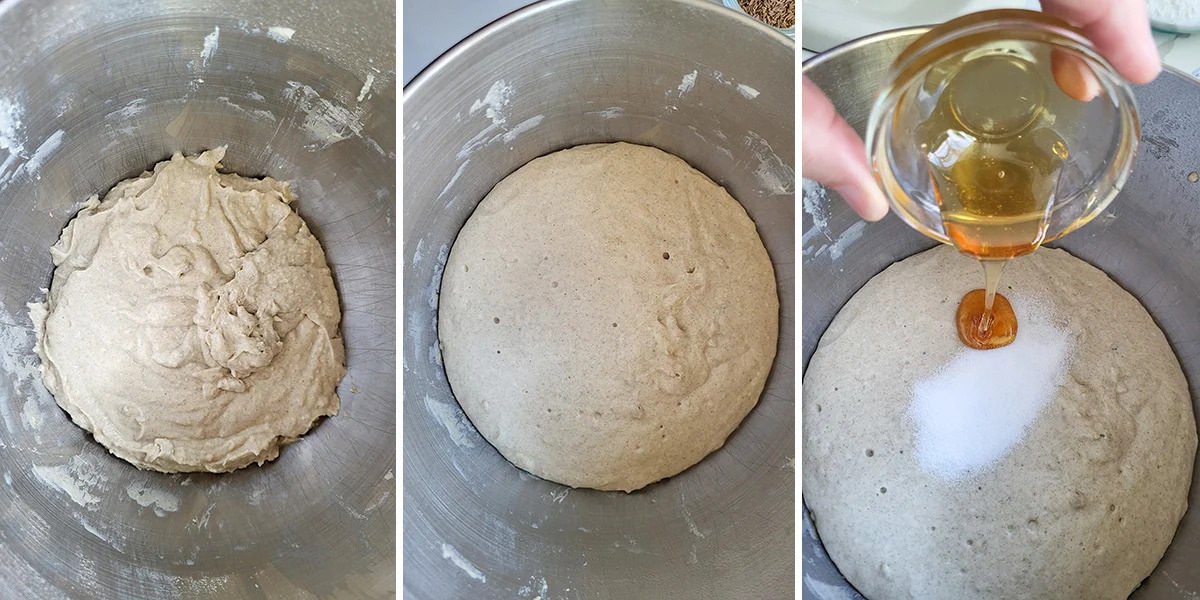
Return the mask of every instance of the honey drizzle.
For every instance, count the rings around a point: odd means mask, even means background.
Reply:
[[[929,79],[925,84],[945,86],[928,118],[919,124],[916,134],[927,161],[945,233],[960,251],[979,260],[984,270],[985,287],[968,293],[961,301],[955,318],[960,338],[969,348],[992,349],[1014,342],[1017,329],[1016,317],[1008,300],[996,292],[1007,260],[1033,252],[1045,239],[1058,180],[1070,151],[1054,129],[1051,108],[1062,106],[1063,95],[1047,74],[1014,53],[981,57],[967,62],[955,72],[947,72],[941,84]]]

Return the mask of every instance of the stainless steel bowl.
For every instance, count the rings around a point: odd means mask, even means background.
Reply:
[[[742,598],[773,599],[794,597],[794,151],[795,43],[759,22],[704,0],[550,0],[505,17],[456,46],[405,88],[404,118],[404,593],[414,600],[450,598]],[[781,298],[781,338],[775,366],[761,401],[723,448],[682,474],[632,494],[571,489],[527,475],[503,459],[471,426],[460,410],[445,379],[437,343],[437,304],[441,270],[455,236],[476,205],[498,181],[533,158],[578,144],[621,140],[652,145],[680,156],[729,190],[756,222],[775,267]]]
[[[1200,185],[1189,179],[1200,166],[1194,161],[1200,146],[1200,118],[1193,109],[1200,98],[1200,83],[1170,68],[1153,83],[1135,90],[1142,117],[1142,147],[1133,172],[1121,193],[1101,216],[1085,227],[1048,245],[1062,248],[1100,268],[1141,301],[1166,334],[1190,382],[1194,405],[1200,398],[1200,315],[1195,308],[1200,292],[1200,210]],[[937,245],[892,216],[871,225],[860,220],[835,193],[806,180],[803,193],[802,240],[802,356],[805,369],[825,329],[848,299],[872,277],[894,262]],[[813,58],[804,64],[804,73],[825,91],[841,115],[860,133],[864,132],[875,94],[890,63],[925,29],[906,29],[857,40]],[[1200,597],[1200,571],[1194,567],[1200,555],[1200,516],[1195,508],[1186,513],[1162,562],[1132,597],[1136,599],[1189,599]],[[844,579],[822,548],[817,531],[805,509],[802,550],[804,563],[803,596],[815,600],[853,600],[862,598]],[[1194,475],[1189,501],[1193,508],[1200,502],[1199,470]]]
[[[0,2],[0,474],[0,598],[109,598],[158,600],[181,598],[379,598],[395,592],[395,323],[394,184],[395,108],[394,5],[389,2],[277,1],[7,0]],[[53,269],[49,250],[80,202],[180,151],[194,152],[227,143],[226,168],[247,175],[268,175],[295,183],[299,211],[323,244],[341,296],[348,373],[340,389],[342,414],[326,420],[273,463],[222,475],[170,475],[140,471],[107,453],[61,411],[40,383],[26,303],[41,299]]]

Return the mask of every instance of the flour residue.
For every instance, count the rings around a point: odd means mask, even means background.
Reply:
[[[279,43],[286,43],[293,37],[297,30],[291,28],[278,26],[272,26],[267,29],[266,35],[273,40]]]
[[[458,180],[466,168],[470,160],[466,158],[459,166],[454,174],[442,190],[438,197],[439,200],[449,191]],[[417,253],[419,254],[414,255],[414,265],[419,258],[420,246],[420,242],[418,242],[418,246]]]
[[[404,328],[410,344],[406,344],[402,362],[402,366],[406,372],[411,372],[409,363],[410,349],[412,358],[440,365],[440,353],[436,334],[438,297],[441,281],[449,251],[449,243],[440,245],[433,265],[431,277],[423,289],[423,293],[427,297],[428,311],[421,304],[414,302],[407,309],[408,318]],[[417,267],[426,259],[423,247],[424,239],[420,238],[413,256],[413,266]],[[444,372],[439,369],[432,371],[434,377],[444,382]],[[428,375],[429,371],[422,371],[422,376],[432,382]]]
[[[10,155],[15,155],[23,151],[23,139],[21,135],[21,128],[23,113],[21,106],[13,101],[0,97],[0,149],[7,150]],[[0,168],[0,174],[4,170]]]
[[[625,110],[621,107],[609,107],[602,110],[587,112],[584,114],[591,116],[595,116],[607,120],[621,117]]]
[[[50,136],[37,148],[24,165],[23,170],[30,176],[40,180],[40,169],[54,152],[56,152],[61,145],[64,137],[64,130],[58,130]]]
[[[825,189],[821,184],[809,179],[803,179],[802,186],[802,210],[810,216],[813,226],[802,234],[803,253],[807,255],[816,249],[809,245],[817,236],[822,235],[829,241],[833,241],[828,224],[828,197]]]
[[[356,101],[360,103],[366,99],[371,90],[372,87],[375,80],[374,74],[368,73]]]
[[[689,530],[693,535],[699,538],[705,538],[706,536],[698,527],[690,513],[685,510],[684,513],[686,522],[687,522]]]
[[[16,103],[0,97],[0,150],[6,151],[3,161],[0,161],[0,186],[5,183],[12,177],[14,167],[24,151],[24,140],[21,127],[23,114],[21,106]]]
[[[467,159],[473,152],[500,140],[507,144],[513,142],[518,136],[535,128],[542,122],[544,115],[537,115],[526,119],[512,128],[507,125],[509,117],[509,105],[514,95],[514,87],[502,80],[497,80],[489,89],[484,98],[475,100],[469,110],[470,114],[482,113],[492,122],[463,145],[456,157],[461,161]]]
[[[946,480],[957,480],[990,469],[1023,439],[1066,377],[1073,346],[1073,338],[1067,329],[1055,323],[1049,306],[1014,294],[1009,298],[1021,326],[1015,341],[1008,346],[985,351],[963,348],[941,371],[915,383],[909,414],[915,423],[917,458],[923,470]]]
[[[309,150],[325,149],[334,144],[354,136],[361,136],[363,126],[361,108],[353,112],[344,107],[336,105],[323,98],[310,86],[294,81],[288,81],[288,88],[283,91],[283,97],[295,103],[299,113],[305,117],[301,128],[313,143],[304,147]]]
[[[527,119],[503,134],[502,138],[505,143],[510,143],[515,140],[518,136],[537,127],[542,121],[545,115],[537,115]]]
[[[690,532],[696,537],[702,539],[706,537],[706,534],[700,530],[690,512],[686,507],[686,501],[681,492],[680,499],[680,510],[688,526]]]
[[[688,128],[692,133],[710,147],[729,160],[733,160],[733,155],[731,151],[725,147],[724,143],[710,140],[695,126],[689,125]],[[719,130],[714,133],[722,140],[727,142],[727,138]]]
[[[545,115],[533,116],[510,128],[507,124],[509,116],[509,105],[515,93],[514,87],[503,80],[497,80],[489,89],[484,98],[475,100],[469,110],[470,115],[482,112],[492,122],[463,145],[456,157],[459,161],[466,160],[473,152],[502,139],[505,144],[512,142],[520,135],[538,127]]]
[[[223,105],[233,111],[255,120],[275,122],[276,118],[274,114],[269,111],[261,109],[248,109],[231,101],[229,97],[221,96],[216,99]]]
[[[753,132],[748,132],[742,141],[753,153],[758,165],[754,171],[763,189],[771,195],[787,195],[794,194],[795,173],[793,168],[783,162],[765,139]]]
[[[247,504],[254,506],[259,506],[267,496],[268,490],[265,486],[257,486],[259,487],[254,487],[246,497]]]
[[[22,408],[21,417],[22,421],[25,426],[27,431],[32,431],[36,437],[38,431],[42,428],[45,422],[45,414],[41,410],[38,400],[32,398],[25,401]]]
[[[445,428],[454,444],[462,448],[473,448],[475,444],[472,438],[476,432],[474,428],[456,408],[448,404],[436,401],[426,394],[424,401],[427,411]]]
[[[45,416],[40,407],[54,405],[54,400],[41,383],[40,363],[34,350],[35,339],[31,321],[29,326],[22,326],[0,305],[0,371],[9,385],[0,387],[0,421],[9,433],[17,432],[17,422],[13,411],[18,404],[19,399],[24,399],[21,409],[21,421],[27,431],[35,433],[44,424]]]
[[[514,88],[503,80],[497,80],[490,88],[484,98],[475,101],[469,111],[472,115],[482,109],[495,126],[500,126],[505,123],[507,116],[506,111],[514,93]]]
[[[207,68],[211,65],[212,59],[219,45],[219,38],[220,32],[219,27],[214,27],[214,31],[205,36],[200,55],[202,68]]]
[[[94,525],[83,515],[78,513],[74,514],[81,526],[93,536],[119,552],[123,553],[127,552],[127,537],[120,525],[115,522],[109,520],[105,520],[102,512],[96,514],[98,520],[110,526],[107,530],[102,531],[100,527]]]
[[[424,238],[419,238],[413,253],[412,262],[412,266],[416,267],[423,258],[423,250]],[[445,190],[442,191],[445,193]]]
[[[1168,580],[1180,595],[1183,600],[1200,600],[1200,593],[1186,589],[1168,573],[1165,569],[1162,573]]]
[[[377,489],[373,500],[365,507],[364,512],[370,512],[375,511],[383,505],[391,495],[390,491],[381,489]]]
[[[215,502],[209,505],[197,518],[193,519],[193,524],[195,524],[197,529],[202,529],[207,527],[211,518],[212,513],[215,508]]]
[[[440,246],[433,272],[433,279],[432,284],[427,291],[428,295],[427,300],[429,308],[436,314],[438,306],[441,283],[449,251],[449,244],[445,243]]]
[[[406,373],[410,373],[411,369],[409,363],[409,348],[413,349],[413,359],[421,359],[423,348],[419,349],[417,344],[423,341],[426,334],[424,314],[415,303],[408,311],[408,319],[405,325],[406,336],[410,340],[411,344],[406,344],[402,360],[402,367]],[[436,327],[436,315],[430,319]],[[433,362],[431,357],[429,362]]]
[[[698,70],[694,70],[689,74],[685,74],[682,79],[677,89],[678,96],[681,98],[691,91],[695,84],[698,76]]]
[[[724,73],[720,71],[715,70],[711,72],[712,77],[721,84],[732,87],[742,96],[747,99],[755,99],[761,94],[757,89],[749,85],[743,83],[739,83],[726,77]]]
[[[484,583],[486,582],[486,575],[481,571],[459,553],[453,546],[443,543],[441,547],[443,558],[449,560],[470,577]]]
[[[752,99],[756,98],[759,94],[758,90],[750,86],[743,84],[738,84],[736,89],[742,96],[748,99]]]
[[[100,502],[100,496],[106,483],[96,467],[88,463],[80,456],[73,456],[67,463],[53,466],[33,465],[32,471],[36,478],[49,487],[67,494],[74,503],[90,510],[95,510]]]
[[[179,511],[180,505],[179,498],[168,492],[152,488],[144,481],[135,481],[126,486],[126,492],[129,497],[134,500],[142,507],[152,508],[153,512],[160,517],[165,517],[167,513]]]
[[[137,98],[128,103],[120,109],[109,113],[105,116],[105,120],[109,121],[122,122],[130,120],[142,113],[146,107],[146,100],[143,98]]]
[[[802,254],[816,258],[827,254],[832,261],[839,261],[849,247],[861,238],[867,225],[866,221],[858,220],[844,231],[826,243],[814,248],[807,245]]]
[[[364,514],[356,510],[351,506],[345,502],[344,498],[338,497],[336,500],[346,513],[357,520],[368,520],[368,517]]]
[[[40,382],[40,364],[34,350],[35,341],[32,323],[28,326],[21,325],[0,305],[0,368],[8,375],[12,385],[12,391],[18,394],[28,391],[24,386],[36,382]]]
[[[534,575],[527,580],[527,582],[518,588],[517,592],[523,599],[534,600],[550,600],[547,598],[549,591],[548,581],[544,576]]]

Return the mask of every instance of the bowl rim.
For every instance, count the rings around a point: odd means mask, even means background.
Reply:
[[[493,34],[501,33],[512,24],[545,11],[555,9],[561,5],[590,3],[589,0],[539,0],[513,11],[494,20],[468,35],[436,58],[426,66],[404,86],[402,102],[406,102],[418,93],[423,86],[458,57]],[[673,3],[687,6],[695,10],[707,11],[733,18],[751,26],[795,50],[796,41],[784,33],[785,30],[772,27],[742,12],[735,11],[710,0],[657,0],[663,3]],[[630,6],[641,2],[629,1]]]

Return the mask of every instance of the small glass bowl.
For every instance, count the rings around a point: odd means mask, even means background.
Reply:
[[[1059,100],[1058,106],[1067,108],[1062,114],[1030,112],[1041,120],[1035,133],[1047,133],[1070,149],[1051,185],[1043,242],[1047,242],[1079,228],[1101,213],[1118,193],[1131,172],[1141,134],[1133,90],[1098,53],[1078,29],[1055,17],[1025,10],[996,10],[970,14],[933,28],[904,50],[890,68],[869,119],[866,140],[868,159],[891,206],[900,218],[924,235],[945,243],[952,243],[942,221],[931,162],[937,160],[932,149],[922,148],[917,138],[918,126],[929,116],[943,91],[968,62],[1001,54],[1018,57],[1034,69],[1051,70],[1051,55],[1059,65],[1064,56],[1081,70],[1090,71],[1096,96],[1089,101]],[[976,82],[972,94],[987,93],[987,82]],[[1052,83],[1046,93],[1069,98]],[[992,115],[975,115],[976,122],[990,122]],[[977,102],[968,107],[971,111],[987,103]]]
[[[722,0],[723,5],[726,7],[748,15],[740,5],[738,0]],[[796,37],[795,26],[787,28],[773,28],[786,35],[794,41]]]

